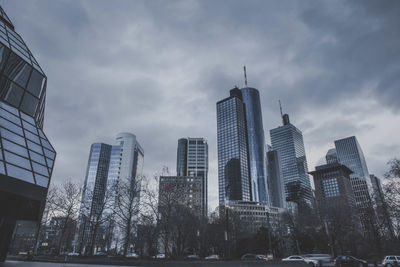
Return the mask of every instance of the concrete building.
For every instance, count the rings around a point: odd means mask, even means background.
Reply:
[[[207,141],[203,138],[182,138],[178,140],[177,159],[177,176],[202,177],[202,193],[201,200],[202,206],[201,208],[203,216],[207,216],[208,202],[208,146]]]

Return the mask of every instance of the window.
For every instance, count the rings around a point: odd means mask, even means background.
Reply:
[[[322,180],[322,189],[324,197],[326,198],[339,196],[339,189],[337,181],[337,178],[332,178],[328,179]]]

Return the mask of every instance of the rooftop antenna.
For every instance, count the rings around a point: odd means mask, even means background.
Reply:
[[[281,117],[283,117],[282,107],[281,102],[282,101],[278,100],[279,101],[280,111]]]
[[[247,86],[247,77],[246,70],[246,66],[244,66],[244,70],[245,84],[246,88]]]

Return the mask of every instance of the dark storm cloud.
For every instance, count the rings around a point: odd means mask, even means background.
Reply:
[[[58,182],[70,177],[83,182],[90,144],[94,142],[114,143],[114,137],[118,132],[129,131],[136,134],[145,151],[145,174],[150,175],[167,165],[174,174],[177,138],[189,136],[208,138],[210,150],[210,199],[212,208],[217,202],[216,110],[215,103],[229,95],[229,89],[235,85],[243,86],[243,65],[247,65],[250,86],[258,88],[261,92],[265,133],[269,140],[269,129],[280,125],[278,99],[282,100],[284,111],[290,114],[292,122],[303,131],[311,170],[333,144],[334,139],[354,135],[359,138],[366,155],[371,170],[380,176],[386,167],[385,162],[400,151],[389,148],[400,145],[392,133],[399,130],[400,69],[400,31],[399,1],[193,1],[189,0],[175,1],[22,1],[1,1],[3,6],[48,76],[48,84],[45,131],[59,153],[52,182]],[[380,148],[377,136],[384,138],[387,146]],[[391,120],[391,124],[382,124],[386,120]]]

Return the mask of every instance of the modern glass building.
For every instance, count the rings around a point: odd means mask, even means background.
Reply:
[[[46,76],[20,35],[16,32],[13,24],[0,6],[0,152],[0,261],[4,261],[6,256],[16,220],[26,220],[39,221],[41,218],[53,169],[56,153],[43,131],[46,89]]]
[[[335,141],[335,145],[336,149],[337,157],[341,164],[345,165],[354,172],[350,176],[352,185],[356,200],[356,203],[359,208],[366,208],[370,207],[370,195],[372,192],[372,187],[367,166],[363,152],[355,136],[350,137],[341,139]]]
[[[178,140],[177,157],[177,176],[181,176],[200,177],[202,182],[201,209],[201,213],[203,216],[207,216],[208,198],[207,193],[208,181],[208,146],[207,141],[203,138],[182,138]]]
[[[219,192],[219,205],[225,205],[226,201],[233,200],[251,201],[251,192],[249,175],[247,134],[246,123],[246,114],[241,91],[237,87],[229,91],[231,92],[229,97],[217,102],[217,131],[218,153],[218,170]]]
[[[260,202],[262,204],[269,205],[269,198],[268,185],[266,181],[265,140],[260,99],[258,89],[247,87],[241,89],[242,97],[245,108],[248,144],[249,164],[250,178],[252,197],[252,201]]]
[[[277,150],[273,150],[272,147],[268,146],[268,151],[266,155],[267,167],[267,177],[269,193],[270,201],[270,206],[282,208],[286,208],[286,200],[285,196],[284,187],[283,177],[280,164],[279,154]]]
[[[90,249],[99,251],[105,251],[112,246],[114,241],[118,239],[116,236],[115,219],[112,215],[113,206],[115,205],[115,187],[120,180],[124,179],[133,180],[142,175],[144,154],[143,150],[137,141],[136,136],[130,133],[120,133],[116,137],[117,145],[112,145],[101,143],[96,143],[92,144],[89,157],[81,205],[79,221],[79,229],[76,241],[77,246],[76,250],[84,254],[88,254]],[[101,221],[102,223],[96,234],[94,247],[91,247],[90,240],[92,240],[93,228],[97,222]],[[109,217],[109,220],[97,219],[103,217]],[[138,200],[140,196],[137,196]]]
[[[285,189],[285,196],[287,201],[299,202],[304,201],[308,204],[311,204],[312,196],[310,181],[308,174],[308,169],[302,132],[290,123],[288,114],[284,114],[283,119],[284,125],[270,130],[272,149],[278,152],[280,159],[283,178]]]

